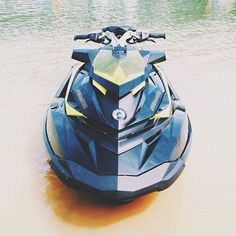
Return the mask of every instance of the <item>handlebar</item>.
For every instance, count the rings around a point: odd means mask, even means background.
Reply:
[[[101,33],[91,33],[87,34],[79,34],[74,36],[74,40],[76,41],[77,40],[84,40],[88,39],[88,41],[92,41],[97,43],[101,43],[102,42]]]
[[[129,29],[126,33],[124,33],[122,37],[116,39],[116,35],[112,32],[109,31],[109,30],[98,33],[80,34],[74,36],[74,40],[84,40],[89,39],[85,42],[92,41],[98,43],[103,43],[101,44],[107,45],[111,43],[112,42],[116,45],[118,41],[116,40],[121,40],[121,43],[125,44],[126,43],[131,44],[140,43],[146,41],[151,41],[156,42],[151,38],[161,38],[166,39],[165,33],[151,33],[147,31],[138,31]]]
[[[149,36],[151,38],[161,38],[166,39],[166,37],[165,33],[150,33]]]
[[[75,35],[74,38],[75,42],[77,40],[82,40],[91,38],[89,36],[89,34],[78,34],[80,35]]]

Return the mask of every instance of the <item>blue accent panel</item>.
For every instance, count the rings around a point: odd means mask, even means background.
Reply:
[[[101,191],[116,190],[117,188],[117,183],[118,177],[116,176],[107,175],[99,176],[92,172],[91,172],[75,163],[72,161],[67,161],[68,165],[69,168],[73,176],[77,181],[81,181],[87,185],[89,186],[93,186]]]
[[[136,175],[140,174],[139,170],[142,168],[140,168],[145,162],[145,154],[147,150],[148,146],[144,141],[143,143],[142,143],[126,152],[125,152],[118,157],[119,158],[118,167],[118,171],[119,175]]]
[[[187,128],[182,126],[184,122],[187,117],[186,113],[179,110],[176,110],[173,115],[172,119],[168,126],[163,130],[161,135],[156,143],[155,142],[155,147],[152,151],[149,157],[141,170],[142,172],[147,170],[151,168],[156,165],[160,164],[164,162],[179,158],[179,157],[173,156],[177,153],[176,150],[181,147],[177,145],[176,144],[180,138],[181,139],[182,139],[181,135],[181,131],[182,129],[186,129]],[[187,141],[187,136],[183,141],[185,145]],[[183,147],[182,148],[182,152],[184,147]]]
[[[51,121],[47,128],[48,134],[48,138],[53,150],[60,150],[58,157],[64,160],[71,160],[88,169],[97,173],[104,174],[116,174],[118,166],[118,158],[117,160],[118,155],[114,153],[103,147],[94,141],[98,138],[94,135],[92,139],[91,135],[87,135],[81,128],[79,131],[77,126],[76,128],[76,123],[71,120],[63,113],[64,107],[62,107],[54,111],[49,111],[52,117],[52,120],[49,115],[48,117]],[[55,137],[61,137],[56,139]],[[52,128],[54,132],[52,133]]]
[[[150,55],[150,51],[146,50],[141,50],[139,51],[142,57],[149,56]]]
[[[90,169],[94,168],[94,163],[88,156],[83,146],[83,143],[79,142],[78,137],[77,139],[76,134],[74,128],[71,123],[68,119],[62,112],[63,109],[64,111],[64,107],[62,107],[56,111],[50,111],[49,109],[49,113],[51,113],[51,122],[49,123],[49,119],[48,121],[48,125],[49,124],[47,128],[48,132],[48,138],[53,150],[60,150],[60,153],[56,154],[62,159],[69,159],[78,162],[80,165],[85,166]],[[54,142],[53,139],[54,137],[59,137],[61,138],[57,138]],[[52,130],[53,128],[53,135],[51,135]],[[50,119],[50,116],[47,118]]]
[[[95,169],[97,168],[97,155],[96,148],[94,140],[89,137],[83,133],[78,131],[76,132],[78,140],[79,141],[86,156],[89,158]]]
[[[141,56],[147,58],[147,63],[149,64],[153,64],[162,62],[166,60],[165,52],[161,51],[152,51],[144,50],[140,50],[140,54],[143,55]]]
[[[96,171],[96,173],[105,174],[113,174],[117,173],[118,163],[117,155],[109,150],[101,146],[93,140],[93,138],[85,133],[81,131],[77,131],[77,137],[79,137],[79,140],[84,150],[87,150],[86,155],[91,161],[93,164],[93,171]],[[77,162],[78,164],[80,160],[78,158]]]
[[[163,96],[161,103],[159,107],[159,110],[165,108],[169,103],[169,99],[167,93],[164,93]]]
[[[147,119],[154,115],[159,106],[162,99],[163,90],[162,90],[163,88],[155,86],[151,84],[148,84],[144,91],[143,90],[142,98],[139,105],[140,110],[139,111],[136,117],[136,119],[134,123]]]
[[[118,155],[103,147],[99,145],[96,145],[98,155],[97,158],[98,158],[97,161],[98,164],[96,172],[102,175],[113,174],[117,174],[118,172]]]
[[[162,62],[166,60],[166,57],[164,52],[160,51],[150,51],[150,56],[148,62],[148,63],[153,64]]]
[[[72,55],[72,59],[86,63],[91,63],[93,61],[97,54],[98,50],[99,49],[74,49]]]
[[[43,126],[43,133],[44,143],[49,155],[51,160],[57,168],[60,173],[62,173],[65,178],[72,178],[72,177],[71,173],[66,170],[65,168],[60,162],[58,158],[55,154],[52,148],[52,143],[50,143],[48,133],[47,131],[50,129],[47,123],[48,123],[48,116],[47,117],[46,115],[45,120]],[[48,112],[47,111],[47,116],[48,114]]]
[[[83,114],[95,120],[98,120],[103,123],[108,124],[109,124],[109,122],[104,116],[102,112],[99,104],[97,98],[93,85],[91,84],[89,76],[85,76],[81,74],[79,74],[74,81],[72,85],[71,90],[76,98],[77,102],[78,108]],[[79,98],[78,93],[82,96],[83,101],[81,103],[81,98]]]

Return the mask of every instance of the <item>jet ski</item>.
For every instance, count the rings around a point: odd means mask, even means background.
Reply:
[[[190,148],[192,131],[190,121],[185,108],[175,90],[159,65],[166,57],[164,51],[139,50],[132,45],[161,38],[165,39],[165,33],[152,33],[135,29],[131,27],[109,26],[97,32],[86,34],[75,35],[74,40],[85,40],[99,43],[102,47],[88,48],[75,48],[71,57],[79,62],[72,66],[71,70],[54,97],[48,108],[43,129],[44,142],[48,152],[50,165],[57,176],[68,186],[75,189],[86,188],[92,194],[114,202],[128,202],[142,195],[155,191],[161,191],[167,188],[176,180],[183,170]]]

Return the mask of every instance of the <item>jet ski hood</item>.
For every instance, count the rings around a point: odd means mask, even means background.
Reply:
[[[135,49],[129,49],[128,51],[126,47],[116,47],[111,50],[108,48],[99,50],[92,64],[91,71],[91,77],[98,83],[111,92],[115,96],[120,97],[126,94],[135,87],[146,79],[146,75],[147,71],[146,64],[143,59],[139,51]]]

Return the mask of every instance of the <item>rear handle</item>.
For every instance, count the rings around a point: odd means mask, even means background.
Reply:
[[[161,38],[166,39],[166,37],[165,33],[150,33],[149,36],[151,38]]]
[[[83,40],[91,38],[89,36],[89,34],[78,34],[80,35],[75,35],[74,38],[75,42],[77,40]]]

